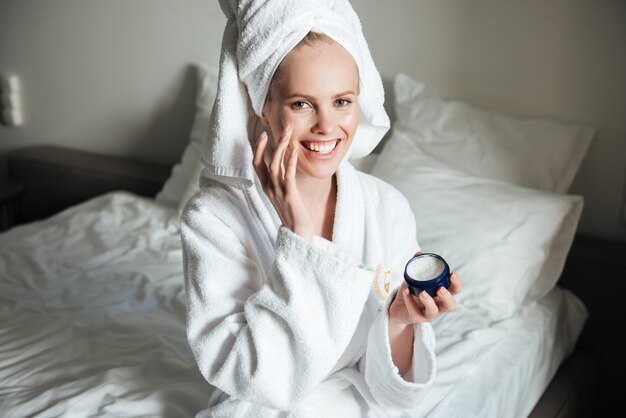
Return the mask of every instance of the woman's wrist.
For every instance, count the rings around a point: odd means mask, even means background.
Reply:
[[[388,335],[391,352],[392,361],[398,369],[400,376],[404,376],[408,372],[412,365],[414,333],[414,329],[412,324],[402,324],[393,322],[390,317],[388,324]]]
[[[409,324],[405,321],[398,320],[397,314],[398,310],[395,305],[400,301],[397,300],[400,290],[392,295],[393,298],[389,304],[387,312],[388,314],[388,321],[390,328],[392,325],[395,329],[399,330]]]
[[[305,240],[311,242],[314,235],[314,231],[312,229],[308,228],[294,228],[293,232]]]
[[[408,331],[408,329],[412,330],[413,328],[413,324],[407,323],[402,323],[394,321],[390,316],[388,322],[389,331],[390,337],[392,334],[396,336]]]

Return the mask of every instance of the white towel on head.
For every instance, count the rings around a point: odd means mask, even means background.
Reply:
[[[345,158],[358,158],[366,156],[375,148],[389,128],[390,122],[383,106],[384,92],[380,76],[375,66],[363,34],[360,22],[350,3],[346,0],[220,0],[221,7],[227,18],[222,44],[217,95],[211,119],[211,127],[202,152],[203,176],[212,177],[221,177],[222,181],[233,184],[242,181],[248,186],[252,186],[255,173],[252,163],[253,153],[252,147],[256,140],[256,128],[273,74],[284,57],[311,31],[325,34],[344,47],[353,57],[359,69],[360,83],[359,103],[360,117],[358,128],[352,145]]]

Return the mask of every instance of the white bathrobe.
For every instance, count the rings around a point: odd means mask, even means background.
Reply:
[[[401,410],[418,404],[435,377],[434,335],[430,323],[414,325],[413,368],[402,378],[392,360],[388,332],[388,306],[401,282],[405,264],[418,250],[414,214],[403,195],[387,183],[355,169],[344,160],[337,171],[338,191],[332,242],[316,235],[310,243],[283,227],[277,213],[258,182],[250,186],[236,180],[225,184],[225,178],[202,178],[200,191],[186,204],[181,224],[188,317],[187,322],[188,338],[202,374],[216,389],[208,400],[208,408],[197,417],[321,417],[403,416]]]

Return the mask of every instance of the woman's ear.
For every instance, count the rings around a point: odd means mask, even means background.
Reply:
[[[267,114],[269,101],[266,97],[266,100],[263,106],[261,116],[261,121],[264,126],[266,127],[270,126],[269,125]]]
[[[261,118],[262,123],[265,127],[269,127],[269,120],[267,115],[269,111],[269,107],[271,102],[271,93],[269,89],[262,109]]]

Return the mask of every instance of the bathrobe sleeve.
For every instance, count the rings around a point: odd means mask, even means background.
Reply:
[[[281,410],[291,409],[328,375],[346,348],[357,326],[370,289],[373,271],[351,259],[350,255],[338,249],[331,253],[309,243],[281,225],[275,243],[276,256],[269,269],[263,268],[257,259],[251,257],[250,245],[260,245],[258,241],[241,235],[243,222],[232,228],[197,201],[186,206],[181,223],[181,232],[187,304],[187,336],[200,370],[207,381],[233,397]]]
[[[392,359],[388,331],[388,309],[396,294],[399,286],[395,287],[375,318],[369,332],[366,351],[359,363],[359,367],[364,376],[373,397],[379,405],[406,408],[410,408],[419,404],[422,396],[434,380],[436,368],[435,357],[435,336],[430,323],[414,324],[413,360],[412,367],[405,376],[401,376]],[[420,249],[416,239],[416,228],[414,215],[408,204],[403,199],[399,199],[397,209],[398,218],[394,224],[390,240],[393,268],[402,275],[404,264]]]

